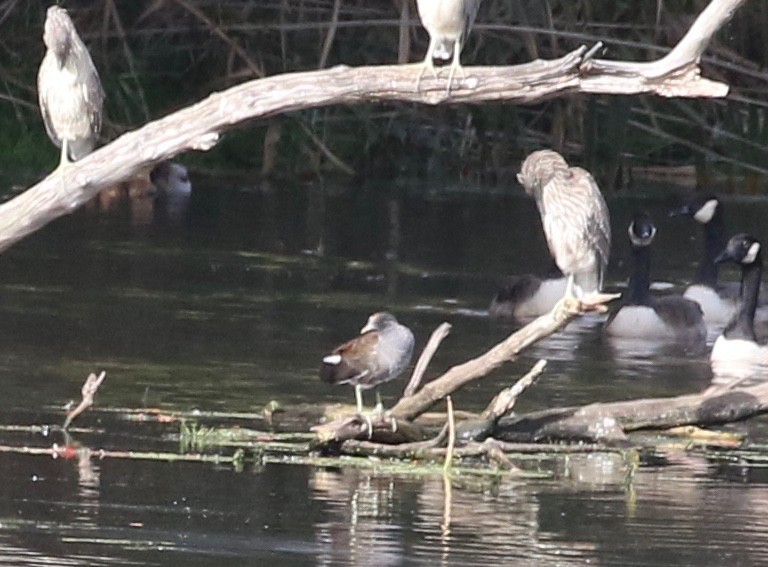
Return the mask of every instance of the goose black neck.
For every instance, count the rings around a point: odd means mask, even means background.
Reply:
[[[761,250],[751,264],[742,265],[742,274],[739,310],[733,320],[729,323],[724,332],[724,336],[729,339],[741,339],[755,341],[754,320],[757,305],[762,273],[762,265]]]
[[[703,225],[704,246],[703,255],[701,260],[696,278],[696,283],[707,285],[713,288],[717,286],[718,272],[718,266],[715,262],[715,258],[725,247],[725,226],[723,214],[721,210],[721,206],[718,206],[712,218],[708,222]]]
[[[650,262],[651,258],[649,246],[632,246],[633,268],[629,281],[626,302],[629,305],[650,305]]]

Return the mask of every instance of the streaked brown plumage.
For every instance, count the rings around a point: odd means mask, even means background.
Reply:
[[[47,50],[38,72],[38,91],[40,108],[47,132],[53,143],[62,148],[61,164],[80,159],[93,150],[101,128],[104,95],[99,76],[87,49],[78,34],[66,10],[58,6],[52,6],[48,8],[43,37]]]
[[[430,36],[430,42],[417,83],[417,91],[424,72],[429,69],[436,78],[434,59],[447,61],[452,59],[447,90],[450,91],[454,74],[458,71],[463,75],[460,59],[460,55],[477,14],[481,0],[417,0],[417,7],[421,21]]]
[[[518,179],[528,193],[534,196],[540,213],[549,250],[559,268],[570,280],[565,296],[575,296],[597,292],[602,288],[604,273],[608,263],[610,251],[611,234],[608,208],[596,183],[590,173],[580,167],[570,167],[561,155],[551,150],[540,150],[529,155],[523,163]]]
[[[396,378],[403,372],[410,362],[415,342],[412,332],[406,327],[398,323],[394,316],[385,312],[378,312],[370,316],[359,336],[339,346],[330,354],[324,357],[319,376],[323,382],[334,384],[349,384],[354,386],[358,412],[362,412],[362,390],[371,388]],[[377,408],[381,407],[377,390]]]

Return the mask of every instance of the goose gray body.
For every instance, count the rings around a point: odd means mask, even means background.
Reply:
[[[44,29],[43,40],[47,49],[38,73],[38,92],[40,108],[48,135],[55,145],[62,148],[61,163],[79,160],[93,150],[101,129],[104,94],[98,73],[87,49],[78,34],[66,10],[58,6],[52,6],[48,9]]]
[[[590,173],[580,167],[570,167],[561,155],[551,150],[540,150],[529,155],[523,163],[518,179],[528,193],[535,198],[542,222],[549,250],[558,267],[569,279],[569,295],[573,295],[574,284],[582,294],[596,293],[602,289],[604,273],[609,260],[611,239],[609,212],[600,190]]]
[[[567,283],[562,274],[556,277],[543,278],[530,274],[526,274],[508,282],[501,288],[493,298],[489,307],[489,317],[496,319],[506,319],[518,321],[526,321],[550,311],[564,295]]]
[[[609,318],[605,325],[605,332],[611,336],[627,338],[638,338],[654,340],[663,340],[672,339],[691,347],[703,347],[706,339],[706,327],[700,306],[696,302],[681,296],[654,297],[650,293],[650,248],[656,233],[656,228],[648,214],[644,212],[635,214],[628,230],[632,251],[632,273],[629,280],[628,291],[624,295],[622,305]]]

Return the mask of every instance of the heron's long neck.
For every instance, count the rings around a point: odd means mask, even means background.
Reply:
[[[729,323],[723,333],[727,339],[743,339],[752,341],[756,340],[754,329],[754,319],[757,305],[762,273],[762,263],[761,252],[758,253],[753,263],[742,266],[742,276],[739,309],[736,315]]]
[[[698,270],[696,278],[696,283],[703,284],[714,288],[717,284],[718,272],[718,267],[714,260],[717,256],[725,247],[725,229],[723,216],[718,207],[718,210],[710,221],[703,226],[704,242],[704,246],[703,255]]]
[[[649,246],[632,246],[633,268],[629,281],[626,303],[630,305],[650,305],[650,262],[651,258]]]

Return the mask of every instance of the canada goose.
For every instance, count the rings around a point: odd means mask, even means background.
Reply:
[[[531,274],[523,275],[504,285],[493,298],[489,308],[489,317],[497,319],[509,319],[519,321],[525,321],[549,312],[564,295],[566,290],[567,280],[555,265],[555,272],[549,277],[542,278]]]
[[[696,197],[686,204],[670,213],[671,217],[687,216],[692,218],[702,226],[704,241],[703,252],[694,282],[684,291],[684,296],[696,301],[702,308],[705,322],[714,325],[726,325],[736,312],[738,304],[739,287],[735,285],[718,284],[718,268],[714,258],[725,248],[725,223],[723,205],[717,197],[711,194]]]
[[[465,43],[466,38],[474,22],[481,0],[417,0],[418,12],[422,23],[430,37],[429,45],[416,85],[417,91],[424,72],[428,69],[437,77],[434,64],[434,58],[446,61],[452,58],[447,89],[449,93],[457,70],[464,76],[460,61],[460,55]]]
[[[628,230],[632,252],[632,271],[623,304],[606,322],[605,331],[610,336],[629,338],[660,339],[673,339],[690,344],[703,345],[706,338],[706,326],[703,320],[701,308],[695,301],[679,296],[653,297],[650,293],[650,247],[656,233],[656,228],[648,214],[643,211],[634,215]]]
[[[366,324],[361,330],[359,336],[339,346],[323,359],[320,373],[321,381],[332,384],[350,384],[354,386],[358,414],[363,411],[362,391],[397,378],[405,369],[411,361],[415,342],[413,334],[406,326],[399,324],[393,315],[385,312],[378,312],[370,316]],[[382,409],[380,394],[376,389],[377,411]]]
[[[712,349],[710,360],[714,371],[728,373],[732,364],[768,364],[768,345],[757,344],[754,326],[754,318],[759,295],[762,272],[762,262],[761,245],[753,236],[742,233],[734,236],[729,240],[726,247],[716,259],[717,263],[731,261],[741,265],[741,295],[738,311],[715,342]]]
[[[83,158],[93,150],[101,129],[104,94],[99,76],[87,49],[78,34],[66,10],[58,6],[48,7],[44,28],[43,40],[47,49],[38,73],[38,91],[40,108],[48,135],[55,145],[62,148],[60,165]]]
[[[601,291],[604,274],[609,258],[611,237],[609,212],[600,190],[590,173],[580,167],[570,167],[561,155],[551,150],[541,150],[532,153],[525,160],[517,177],[527,193],[534,196],[539,210],[549,250],[558,267],[567,278],[566,297],[581,297]]]

